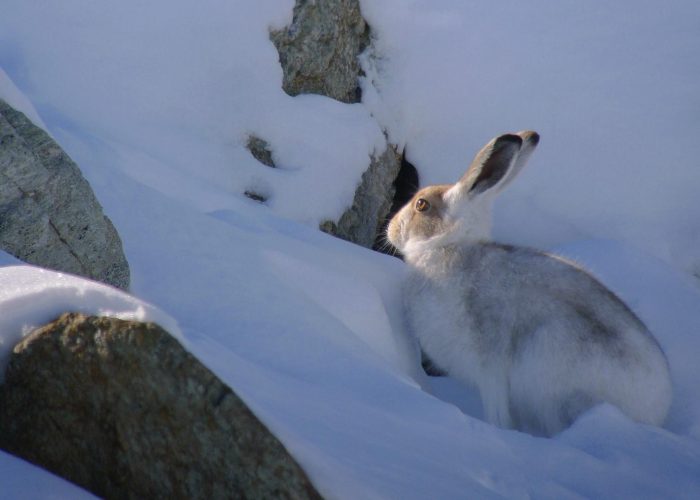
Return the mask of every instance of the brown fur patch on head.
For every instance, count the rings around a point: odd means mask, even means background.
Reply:
[[[433,236],[441,233],[444,226],[443,216],[447,208],[443,197],[445,192],[453,186],[450,185],[428,186],[417,192],[410,201],[397,212],[389,223],[387,230],[387,238],[398,250],[403,250],[403,245],[410,240],[417,241],[426,240]],[[422,199],[427,203],[427,208],[422,204],[417,202]]]
[[[437,234],[443,233],[443,218],[446,208],[443,196],[446,191],[452,186],[448,185],[440,185],[427,187],[417,192],[407,206],[410,211],[407,223],[407,229],[410,236],[422,240],[427,239]],[[417,203],[421,199],[427,201],[430,206],[422,212],[417,209]]]

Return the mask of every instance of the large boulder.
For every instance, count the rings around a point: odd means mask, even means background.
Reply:
[[[361,69],[357,56],[366,48],[369,42],[369,27],[362,17],[358,0],[297,0],[293,12],[293,22],[285,29],[272,32],[271,39],[277,48],[284,74],[283,79],[283,88],[290,95],[309,93],[321,94],[346,103],[359,102],[361,95],[358,79]]]
[[[91,188],[74,162],[46,132],[32,123],[24,114],[16,110],[0,98],[0,248],[24,261],[29,263],[94,279],[125,289],[129,286],[130,274],[120,239],[110,220],[106,217]]]
[[[33,332],[15,347],[0,393],[0,447],[46,468],[101,496],[113,498],[320,498],[304,472],[280,443],[253,414],[235,393],[182,347],[171,335],[155,324],[67,313],[54,322]]]
[[[270,36],[278,51],[283,73],[283,88],[290,95],[309,93],[321,94],[346,103],[361,102],[361,92],[359,80],[363,73],[358,57],[370,44],[370,28],[362,16],[358,0],[329,0],[325,1],[297,0],[293,12],[293,22],[285,29],[272,32]],[[373,247],[379,231],[391,207],[394,194],[394,182],[401,166],[401,160],[395,146],[388,144],[385,152],[372,158],[357,187],[353,202],[337,221],[324,221],[321,225],[321,230],[369,248]]]

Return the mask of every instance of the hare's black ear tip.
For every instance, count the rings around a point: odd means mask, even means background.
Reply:
[[[518,134],[524,141],[532,146],[537,146],[540,140],[540,135],[534,131],[529,130],[527,131],[519,132]]]

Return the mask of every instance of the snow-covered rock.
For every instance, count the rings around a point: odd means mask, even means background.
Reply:
[[[320,94],[347,103],[361,102],[360,78],[364,75],[360,62],[360,56],[370,43],[370,28],[361,15],[359,0],[336,0],[321,2],[296,0],[291,24],[283,29],[271,32],[271,39],[277,48],[283,73],[283,88],[290,95],[309,93]],[[356,189],[352,203],[337,220],[324,220],[319,227],[324,231],[369,248],[374,246],[379,232],[391,207],[395,191],[394,184],[401,165],[401,160],[395,146],[387,143],[383,152],[375,151],[368,160],[368,165]]]
[[[392,206],[392,202],[395,194],[395,182],[401,166],[401,158],[393,145],[387,144],[385,151],[381,155],[372,157],[368,169],[363,173],[361,181],[356,190],[352,205],[344,212],[337,222],[327,221],[321,224],[321,230],[368,248],[373,248],[381,236],[380,232]]]

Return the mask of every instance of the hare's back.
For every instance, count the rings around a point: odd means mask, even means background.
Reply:
[[[556,323],[562,325],[578,339],[617,343],[621,336],[641,335],[651,342],[655,341],[643,323],[624,302],[589,273],[575,264],[562,258],[527,248],[490,243],[467,246],[462,252],[460,273],[466,281],[465,305],[478,324],[483,325],[485,331],[510,331],[516,334],[526,335],[538,329],[543,325]]]
[[[625,413],[639,421],[660,425],[667,413],[671,398],[671,388],[667,361],[659,344],[643,323],[623,301],[585,270],[561,258],[524,248],[489,244],[473,249],[471,256],[465,255],[465,271],[474,270],[475,281],[464,301],[474,320],[477,347],[509,361],[512,409],[519,408],[521,418],[529,414],[547,414],[542,423],[548,431],[565,425],[591,402],[608,401],[623,409]],[[547,389],[543,392],[531,384],[531,380],[548,380]],[[550,403],[554,405],[549,413],[541,409]]]

